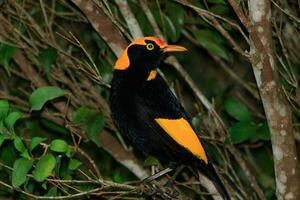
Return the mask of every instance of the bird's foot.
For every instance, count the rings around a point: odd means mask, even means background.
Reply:
[[[174,182],[175,180],[173,179],[168,180],[164,185],[164,188],[166,192],[167,193],[174,198],[178,197],[180,194],[176,189],[174,186]]]
[[[141,192],[147,195],[147,196],[151,196],[155,194],[155,192],[156,194],[159,188],[155,183],[143,182],[141,185]]]
[[[169,179],[164,185],[164,187],[168,188],[172,188],[174,184],[174,179]]]
[[[176,188],[170,187],[162,187],[158,185],[157,184],[152,182],[153,183],[146,183],[142,185],[142,191],[145,195],[150,196],[157,196],[161,198],[162,199],[168,200],[175,199],[179,196],[179,192],[174,189]]]
[[[172,199],[177,199],[177,197],[181,194],[173,187],[164,187],[164,191],[166,195],[167,195]]]

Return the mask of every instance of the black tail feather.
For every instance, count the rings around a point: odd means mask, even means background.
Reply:
[[[220,179],[217,174],[213,166],[209,163],[210,164],[205,164],[201,162],[201,163],[197,165],[198,168],[201,173],[205,175],[208,179],[210,179],[215,186],[217,190],[220,194],[224,200],[230,200],[230,197],[225,187]]]

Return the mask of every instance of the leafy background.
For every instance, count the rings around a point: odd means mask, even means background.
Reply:
[[[78,199],[97,198],[134,199],[143,197],[162,198],[171,198],[166,191],[150,195],[149,190],[154,189],[139,184],[139,180],[162,167],[155,158],[144,156],[130,147],[117,132],[111,120],[108,104],[109,84],[112,77],[112,67],[117,57],[111,43],[95,27],[95,23],[105,24],[107,19],[122,35],[125,44],[135,36],[136,27],[140,27],[143,35],[156,35],[161,34],[168,43],[180,44],[188,48],[190,52],[167,59],[161,68],[161,72],[188,112],[196,128],[216,166],[221,177],[233,197],[237,199],[275,199],[275,182],[272,151],[268,126],[251,67],[247,59],[249,45],[247,37],[230,5],[224,0],[176,1],[147,1],[141,0],[91,1],[103,18],[93,19],[85,15],[85,9],[76,1],[60,1],[2,0],[0,5],[0,93],[0,199],[21,199],[52,198]],[[293,127],[298,147],[300,139],[299,130],[300,99],[298,82],[300,77],[299,40],[299,4],[295,1],[273,1],[272,8],[273,44],[276,57],[278,75],[287,99],[293,110]],[[208,199],[212,198],[201,182],[197,181],[187,169],[179,178],[175,185],[181,199]],[[133,15],[124,16],[123,8],[129,8]],[[161,187],[166,179],[156,181],[156,187]],[[247,9],[245,2],[241,0],[240,5],[243,9]],[[138,24],[128,22],[132,16]],[[114,34],[108,27],[107,34]],[[288,9],[288,14],[282,11]]]

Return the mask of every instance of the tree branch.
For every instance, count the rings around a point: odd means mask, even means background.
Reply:
[[[127,46],[128,44],[124,38],[121,33],[117,28],[111,21],[107,15],[100,9],[98,9],[97,5],[91,0],[71,0],[85,15],[88,19],[94,28],[110,47],[114,53],[118,56],[120,55]]]
[[[270,2],[269,0],[249,0],[249,16],[253,25],[252,27],[249,27],[249,23],[242,18],[244,23],[248,29],[251,38],[250,51],[250,61],[251,61],[257,85],[259,89],[269,127],[271,135],[271,139],[273,152],[276,181],[276,189],[278,199],[297,199],[299,190],[298,185],[299,178],[297,166],[297,156],[292,124],[292,111],[286,99],[282,90],[276,74],[276,69],[272,46],[272,34],[270,18],[271,17]]]

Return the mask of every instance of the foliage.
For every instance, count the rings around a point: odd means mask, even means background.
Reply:
[[[122,1],[87,1],[89,10],[77,5],[75,0],[65,1],[0,1],[0,73],[0,175],[1,199],[34,199],[40,197],[76,199],[99,198],[145,198],[152,192],[133,182],[150,173],[150,166],[156,171],[163,168],[156,158],[144,156],[139,152],[127,150],[128,145],[119,134],[112,122],[108,105],[109,85],[112,78],[112,67],[116,59],[115,50],[122,49],[133,36],[130,17],[121,12],[120,2],[128,2],[127,8],[132,11],[136,25],[144,35],[162,35],[167,42],[181,44],[189,49],[189,53],[176,55],[179,65],[169,60],[161,66],[161,72],[186,109],[218,172],[235,199],[275,199],[275,181],[273,157],[268,124],[249,61],[249,35],[242,25],[228,2],[223,0],[182,1],[178,0],[156,1],[134,0]],[[272,1],[272,19],[274,51],[278,68],[278,77],[286,96],[286,101],[291,105],[294,125],[295,139],[299,147],[299,118],[300,110],[298,81],[300,76],[299,39],[299,13],[296,9],[300,4],[290,0],[286,0],[278,6]],[[195,175],[186,169],[177,179],[180,184],[175,183],[182,199],[207,199],[205,185],[197,186]],[[163,185],[167,178],[157,180],[158,193],[153,193],[153,198],[166,198]],[[98,11],[92,11],[93,16],[102,13],[104,17],[90,18],[87,13],[95,4]],[[241,8],[247,13],[246,1],[239,1]],[[98,31],[97,27],[105,23],[107,30]],[[109,28],[112,24],[118,32]]]
[[[32,93],[29,98],[29,102],[31,110],[40,110],[44,105],[47,101],[51,100],[64,95],[65,93],[63,90],[57,87],[53,86],[47,86],[45,87],[39,88]]]
[[[230,138],[231,142],[235,144],[241,143],[244,142],[249,139],[251,143],[255,143],[259,141],[260,139],[265,140],[270,140],[270,134],[266,122],[260,123],[255,123],[252,118],[252,114],[249,111],[246,106],[239,102],[235,101],[231,99],[227,99],[224,104],[226,109],[227,113],[238,121],[229,128]]]

